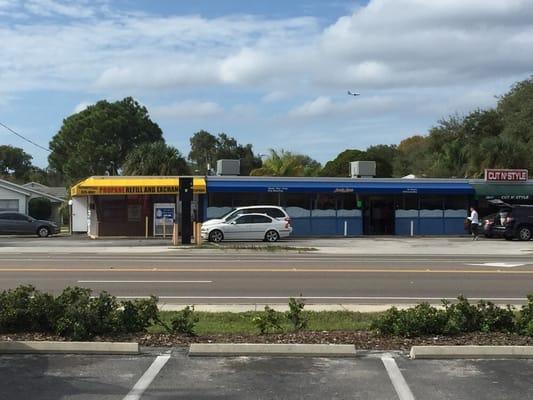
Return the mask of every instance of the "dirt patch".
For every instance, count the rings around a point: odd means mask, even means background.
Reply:
[[[309,332],[257,335],[213,335],[193,336],[162,334],[152,334],[124,335],[109,337],[98,337],[92,340],[97,341],[134,341],[143,346],[154,346],[158,347],[173,346],[185,346],[191,343],[294,343],[327,344],[354,344],[357,349],[376,350],[408,350],[415,345],[528,345],[533,346],[533,337],[502,333],[474,333],[452,336],[428,336],[412,338],[391,337],[379,336],[367,331],[351,332],[336,331],[332,332]],[[6,334],[0,335],[0,341],[21,340],[49,340],[66,341],[66,339],[58,336],[35,333],[30,334]]]

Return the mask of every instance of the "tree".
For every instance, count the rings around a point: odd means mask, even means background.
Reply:
[[[194,162],[198,173],[207,174],[208,165],[213,168],[217,155],[217,147],[218,143],[216,137],[208,132],[203,130],[195,133],[190,139],[190,143],[191,149],[189,153],[189,159]]]
[[[419,135],[415,135],[402,140],[397,147],[397,154],[393,164],[393,176],[400,177],[412,174],[425,176],[429,164],[428,151],[428,142],[427,137]]]
[[[250,175],[259,176],[309,176],[316,175],[316,173],[320,168],[320,163],[306,155],[296,154],[283,150],[277,151],[273,149],[269,149],[270,154],[268,158],[263,162],[263,166],[255,169],[251,171]]]
[[[348,149],[338,154],[336,158],[326,163],[320,174],[321,176],[340,177],[350,176],[349,163],[353,161],[376,161],[376,177],[391,177],[393,172],[393,160],[397,153],[396,146],[379,145],[370,147],[365,151],[354,149]]]
[[[2,178],[19,182],[23,182],[27,180],[32,169],[31,156],[23,151],[23,149],[11,146],[12,145],[0,145],[0,175]]]
[[[166,145],[164,141],[160,141],[152,143],[144,143],[132,150],[127,156],[123,166],[123,174],[128,175],[156,176],[175,175],[190,175],[191,171],[186,161],[178,150],[174,147]]]
[[[149,143],[162,140],[162,132],[158,125],[150,120],[147,109],[130,97],[111,103],[103,100],[65,119],[59,131],[52,139],[50,143],[51,153],[49,157],[50,166],[62,174],[69,184],[81,179],[93,175],[115,175],[119,173],[127,155],[133,148],[144,143]]]
[[[235,138],[231,137],[224,133],[221,133],[216,137],[203,129],[193,135],[190,140],[191,150],[189,154],[189,158],[196,166],[197,173],[207,173],[207,165],[214,169],[217,160],[222,159],[239,159],[241,162],[241,175],[248,175],[252,169],[257,168],[261,166],[261,159],[253,154],[252,144],[242,145],[238,144]]]

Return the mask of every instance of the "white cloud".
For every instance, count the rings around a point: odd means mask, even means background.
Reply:
[[[207,117],[219,114],[223,112],[223,108],[215,102],[211,102],[209,101],[205,102],[190,100],[186,100],[168,105],[152,107],[150,109],[152,110],[151,114],[158,117],[174,119],[187,118],[200,118]]]
[[[290,96],[287,92],[283,91],[276,90],[271,92],[270,92],[263,96],[261,99],[264,103],[272,103],[284,100],[290,97]]]

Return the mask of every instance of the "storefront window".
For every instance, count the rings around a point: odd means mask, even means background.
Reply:
[[[281,203],[285,208],[289,216],[296,218],[301,217],[309,217],[310,215],[311,200],[313,195],[305,193],[281,193]]]
[[[468,197],[466,196],[448,196],[444,198],[444,208],[448,210],[459,210],[463,209],[463,210],[468,208]]]
[[[420,209],[423,210],[442,210],[443,208],[443,196],[441,195],[424,195],[420,196]]]
[[[312,213],[312,217],[327,217],[336,216],[336,195],[327,193],[321,193],[315,196],[314,205]]]

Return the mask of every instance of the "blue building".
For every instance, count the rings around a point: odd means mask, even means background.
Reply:
[[[215,218],[235,207],[255,204],[276,205],[284,207],[291,217],[295,236],[321,235],[408,235],[412,233],[416,235],[452,235],[465,234],[464,221],[467,216],[469,206],[475,199],[475,191],[469,180],[447,179],[319,178],[245,177],[237,177],[207,176],[206,180],[207,200],[204,205],[205,219]]]

